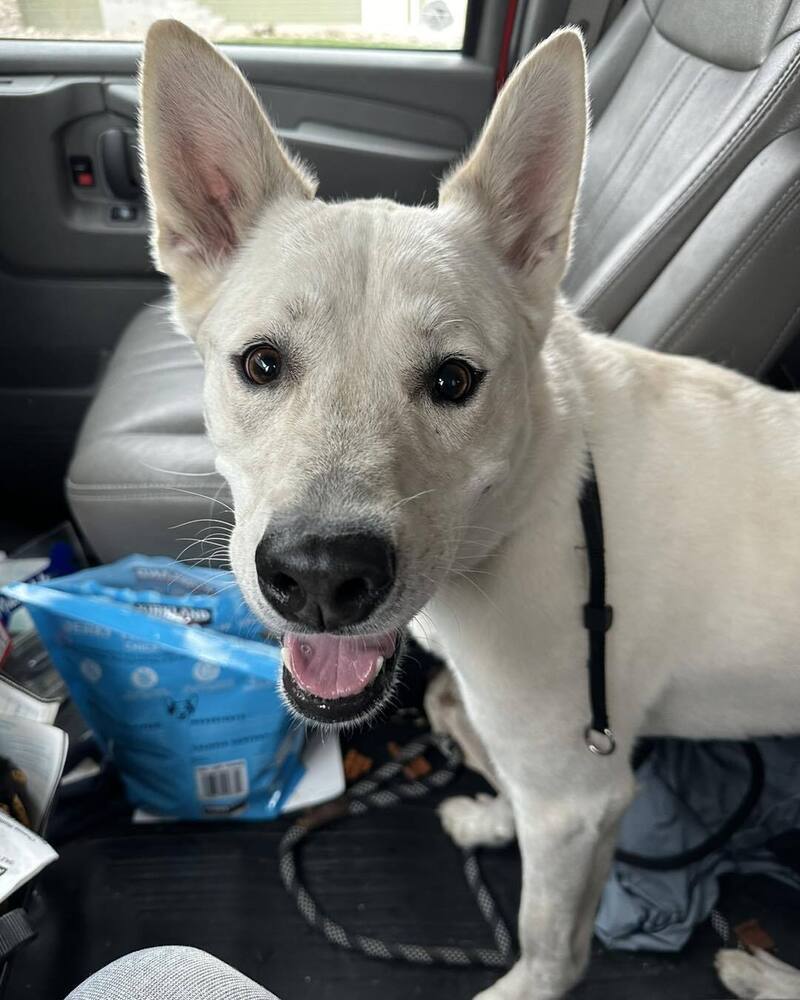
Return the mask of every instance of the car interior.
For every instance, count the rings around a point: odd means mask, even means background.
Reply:
[[[193,343],[174,327],[165,279],[152,268],[137,143],[138,71],[143,24],[160,16],[198,17],[201,34],[234,24],[215,38],[252,84],[288,147],[315,167],[325,199],[390,197],[409,204],[435,201],[438,180],[474,140],[503,83],[521,57],[561,24],[579,24],[589,51],[591,134],[566,293],[597,334],[721,363],[791,393],[800,383],[800,0],[473,0],[384,4],[428,17],[427,31],[405,43],[374,33],[354,44],[341,32],[315,34],[317,23],[363,21],[375,3],[245,2],[134,4],[128,23],[110,1],[1,0],[0,16],[0,551],[11,552],[66,520],[76,531],[91,565],[109,563],[134,553],[212,564],[215,535],[191,530],[203,517],[232,522],[232,498],[204,429],[201,362]],[[382,962],[335,946],[305,922],[281,883],[277,848],[289,822],[135,823],[115,769],[106,762],[91,777],[62,785],[46,834],[60,857],[33,882],[24,902],[38,933],[1,966],[2,1000],[60,1000],[100,967],[139,948],[184,944],[208,951],[285,1000],[472,996],[497,978],[491,970]],[[376,811],[315,832],[302,853],[305,882],[324,910],[347,927],[393,941],[489,946],[491,939],[436,815],[437,793],[424,801]],[[593,949],[589,973],[573,995],[580,1000],[728,996],[713,970],[718,934],[706,919],[679,953]],[[785,961],[800,965],[799,891],[769,878],[737,872],[723,877],[719,907],[733,924],[756,918],[769,931]],[[437,658],[414,645],[405,669],[401,705],[380,725],[342,733],[342,748],[380,761],[425,728],[421,699]],[[482,872],[503,916],[512,926],[519,895],[519,856],[512,847],[482,852]],[[58,717],[72,737],[71,764],[92,741],[68,702]],[[800,830],[772,846],[800,874]],[[459,790],[482,791],[483,779],[464,769],[453,780]],[[273,22],[300,23],[293,36],[253,28]],[[447,21],[446,47],[431,26]]]

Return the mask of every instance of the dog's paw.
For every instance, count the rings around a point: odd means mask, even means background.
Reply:
[[[515,836],[514,820],[510,805],[504,797],[481,794],[475,798],[463,796],[453,797],[444,801],[438,809],[443,827],[454,842],[462,848],[491,847],[501,847],[511,842]]]
[[[473,1000],[524,1000],[528,1000],[529,992],[521,993],[509,991],[505,985],[503,980],[500,981],[474,997]]]
[[[537,967],[536,963],[519,960],[510,971],[493,985],[476,996],[473,1000],[561,1000],[567,993],[578,977],[571,968],[552,967],[548,963],[543,967]]]
[[[472,999],[475,1000],[509,1000],[508,994],[503,992],[499,992],[497,986],[495,985],[483,991]]]
[[[741,1000],[797,1000],[800,996],[800,971],[782,962],[768,953],[757,949],[753,954],[740,950],[725,949],[718,952],[714,962],[720,979],[729,990]]]

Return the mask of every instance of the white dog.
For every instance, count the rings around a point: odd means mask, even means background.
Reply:
[[[587,128],[584,52],[577,32],[559,31],[524,60],[504,89],[474,151],[441,183],[439,208],[407,207],[383,200],[327,204],[314,198],[314,179],[282,148],[251,89],[227,60],[178,22],[159,22],[149,34],[142,78],[145,167],[154,220],[154,259],[173,280],[176,316],[204,357],[206,422],[237,509],[230,558],[245,597],[269,627],[284,636],[284,691],[298,714],[327,724],[367,716],[390,697],[403,628],[424,609],[445,644],[467,709],[506,796],[500,803],[454,801],[445,811],[445,824],[457,840],[496,839],[498,809],[508,836],[515,826],[524,868],[519,931],[522,956],[510,973],[480,996],[488,1000],[542,1000],[559,997],[579,978],[587,958],[595,910],[613,851],[618,820],[633,796],[630,749],[641,734],[728,738],[796,732],[800,727],[800,397],[778,393],[702,361],[660,355],[587,332],[558,292],[568,256]],[[589,573],[578,504],[590,454],[597,472],[605,524],[609,598],[616,615],[608,637],[607,696],[618,749],[608,757],[587,753],[587,637],[582,618]]]

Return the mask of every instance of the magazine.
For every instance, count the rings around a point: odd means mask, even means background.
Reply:
[[[33,695],[8,678],[0,675],[0,756],[21,773],[25,791],[25,808],[19,811],[25,815],[26,824],[0,808],[0,904],[57,857],[57,853],[40,835],[44,828],[65,764],[68,742],[67,734],[52,724],[58,710],[58,702]]]

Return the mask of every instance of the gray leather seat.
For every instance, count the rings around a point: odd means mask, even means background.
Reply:
[[[571,297],[594,327],[647,346],[710,358],[761,375],[800,327],[800,0],[631,0],[592,56],[590,74],[594,121],[573,264],[566,284]],[[69,473],[67,488],[71,508],[99,557],[108,560],[133,551],[178,554],[193,528],[171,530],[169,525],[204,517],[225,517],[230,498],[221,479],[211,472],[214,459],[203,433],[199,362],[191,345],[173,333],[162,310],[151,309],[141,314],[125,333],[83,429]],[[185,554],[202,556],[202,545]]]
[[[794,0],[631,0],[592,56],[590,75],[594,124],[581,203],[582,217],[567,289],[583,314],[601,329],[642,344],[726,362],[752,374],[761,374],[797,328],[800,212],[800,1]]]
[[[67,496],[74,515],[98,557],[107,562],[132,552],[177,555],[185,549],[184,558],[202,557],[206,546],[190,544],[209,524],[188,522],[210,517],[224,519],[229,512],[230,498],[226,483],[215,473],[213,452],[204,431],[201,394],[202,367],[192,342],[175,331],[165,306],[149,306],[136,317],[121,338],[81,430],[67,478]]]

